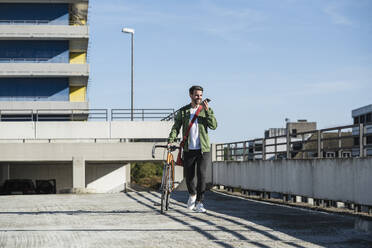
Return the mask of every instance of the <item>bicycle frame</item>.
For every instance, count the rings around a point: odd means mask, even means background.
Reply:
[[[152,150],[152,156],[154,159],[154,153],[156,148],[166,148],[167,150],[167,157],[164,164],[163,168],[163,172],[161,186],[160,188],[161,192],[161,212],[162,214],[169,209],[169,199],[170,195],[174,188],[175,169],[175,165],[174,158],[172,152],[179,148],[180,147],[172,146],[166,146],[154,145],[153,149]]]

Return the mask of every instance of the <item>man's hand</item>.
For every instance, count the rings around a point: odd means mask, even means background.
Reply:
[[[202,103],[203,108],[207,111],[209,110],[208,101],[206,100],[205,99]]]

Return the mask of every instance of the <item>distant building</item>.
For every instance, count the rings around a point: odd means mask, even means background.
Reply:
[[[364,141],[367,146],[370,146],[365,150],[366,154],[366,155],[371,156],[372,154],[372,104],[371,104],[352,110],[352,116],[354,125],[355,124],[362,124],[366,127],[365,129],[367,136]],[[354,127],[352,131],[353,135],[355,136],[354,139],[354,146],[358,146],[360,145],[359,134],[359,127]],[[359,156],[360,150],[359,148],[354,148],[352,151],[352,156]]]
[[[361,124],[359,123],[365,124],[369,123],[372,124],[372,104],[353,110],[352,109],[352,113],[353,123],[356,124]]]
[[[3,121],[14,116],[20,120],[26,116],[34,117],[36,110],[42,110],[37,114],[47,116],[60,115],[64,110],[69,109],[81,110],[88,109],[88,102],[86,97],[89,74],[89,67],[87,63],[87,56],[89,35],[87,23],[88,17],[88,0],[0,0],[0,116]],[[33,114],[24,110],[33,111]]]
[[[307,122],[307,120],[299,120],[296,122],[292,122],[288,121],[285,128],[272,128],[265,130],[266,148],[265,152],[266,154],[266,159],[285,158],[287,157],[287,133],[288,131],[292,141],[302,141],[302,137],[297,137],[298,132],[299,133],[317,130],[317,126],[316,122]],[[302,148],[302,144],[297,144],[292,145],[293,150],[299,150]],[[312,134],[304,134],[304,141],[310,138]],[[297,154],[295,153],[290,156],[293,157]]]

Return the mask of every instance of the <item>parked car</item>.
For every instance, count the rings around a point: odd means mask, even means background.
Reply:
[[[30,179],[8,179],[10,180],[6,180],[2,188],[2,194],[8,195],[19,194],[34,194],[36,193],[36,189],[34,184],[32,180]]]
[[[55,179],[51,179],[49,180],[36,180],[36,192],[39,194],[56,194],[56,181]]]
[[[36,188],[35,185],[31,179],[7,179],[0,190],[0,194],[6,195],[25,194],[56,194],[56,181],[55,179],[45,180],[36,180]]]

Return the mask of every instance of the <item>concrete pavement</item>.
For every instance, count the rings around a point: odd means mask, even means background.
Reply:
[[[187,211],[184,203],[187,197],[186,192],[178,191],[173,194],[170,211],[165,215],[161,215],[156,205],[159,201],[159,194],[155,192],[132,192],[124,194],[62,195],[0,196],[0,247],[184,247],[341,247],[372,247],[372,235],[358,232],[354,230],[354,219],[350,217],[317,212],[249,200],[213,192],[207,192],[205,204],[208,210],[208,214],[203,214]]]

